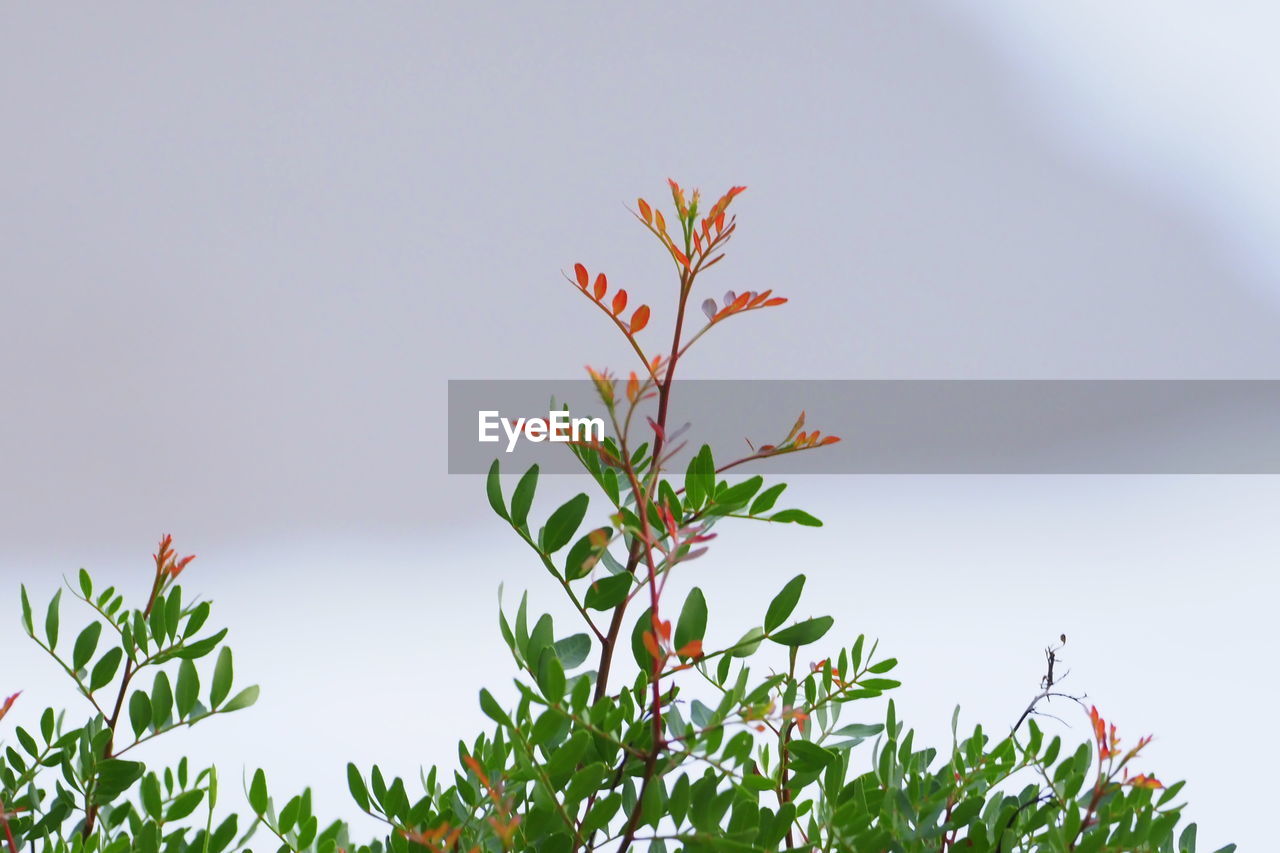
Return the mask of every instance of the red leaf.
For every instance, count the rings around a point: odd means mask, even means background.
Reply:
[[[671,249],[677,260],[687,269],[690,267],[690,261],[686,255],[673,245]]]
[[[589,278],[587,270],[581,263],[577,263],[574,268],[577,282],[579,286],[585,290]]]
[[[630,323],[630,330],[633,335],[642,330],[648,324],[650,313],[650,308],[646,305],[641,305],[633,314]]]
[[[594,298],[598,301],[603,298],[603,297],[607,291],[607,280],[605,274],[601,273],[597,277],[594,284]]]
[[[625,289],[620,289],[615,295],[612,302],[612,312],[615,316],[625,309],[627,302],[627,294]]]

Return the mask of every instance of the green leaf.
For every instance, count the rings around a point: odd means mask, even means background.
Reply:
[[[170,718],[172,713],[173,699],[172,687],[168,676],[163,670],[156,674],[150,696],[152,708],[154,727],[161,728]]]
[[[779,483],[770,487],[761,493],[753,501],[749,510],[749,514],[754,516],[772,509],[781,493],[786,489],[787,485],[784,483]]]
[[[892,689],[900,686],[901,682],[892,679],[874,678],[864,679],[857,682],[858,686],[865,689],[876,690],[883,690]]]
[[[582,664],[590,654],[591,646],[591,639],[586,633],[579,633],[557,641],[554,643],[555,652],[566,670],[572,669]]]
[[[812,742],[797,740],[789,743],[787,748],[796,761],[797,769],[803,770],[808,769],[823,769],[837,757],[834,753]]]
[[[248,795],[250,806],[257,815],[261,816],[267,812],[269,800],[265,775],[263,769],[257,769],[253,776]]]
[[[96,651],[102,629],[101,623],[95,621],[86,627],[78,636],[73,647],[72,664],[72,669],[78,671],[85,667]]]
[[[123,656],[123,651],[118,647],[113,647],[106,652],[93,668],[90,674],[90,692],[96,691],[111,682],[115,675]]]
[[[800,574],[787,583],[769,605],[764,622],[765,630],[771,632],[784,622],[791,614],[797,604],[802,592],[806,578],[804,574]]]
[[[708,616],[708,611],[705,598],[700,588],[694,587],[690,592],[682,608],[675,631],[675,647],[678,651],[695,640],[699,641],[704,639]]]
[[[543,651],[537,669],[537,681],[543,695],[549,703],[556,704],[563,700],[566,680],[563,666],[558,656],[552,651]]]
[[[156,820],[160,820],[163,815],[163,797],[159,780],[155,773],[149,773],[142,779],[139,789],[139,798],[147,815]]]
[[[588,495],[580,493],[555,510],[546,522],[541,534],[541,548],[548,553],[553,553],[568,544],[584,518],[589,502]]]
[[[745,658],[755,654],[765,637],[765,631],[760,627],[749,629],[732,648],[731,657]]]
[[[482,711],[494,721],[509,728],[513,722],[487,689],[480,690],[480,703]]]
[[[643,636],[646,631],[652,630],[652,623],[651,608],[646,608],[634,624],[631,636],[631,643],[634,659],[642,672],[650,672],[654,665],[654,659],[643,643]]]
[[[48,607],[45,624],[45,630],[50,649],[56,648],[59,630],[59,607],[61,592],[60,588],[55,594]]]
[[[205,623],[211,610],[209,602],[201,602],[194,607],[188,616],[182,632],[182,636],[184,640],[195,634]]]
[[[517,527],[525,526],[535,493],[539,474],[539,465],[533,464],[518,482],[511,499],[510,520]]]
[[[167,597],[166,602],[165,629],[171,639],[176,636],[179,622],[182,613],[181,600],[181,586],[175,586]]]
[[[505,520],[510,520],[504,501],[501,488],[500,471],[499,461],[495,459],[488,472],[486,483],[486,491],[489,502],[495,513]]]
[[[145,691],[137,690],[131,694],[128,707],[130,722],[135,738],[139,738],[151,723],[152,716],[150,699]]]
[[[20,585],[20,593],[22,617],[22,623],[26,631],[30,635],[34,635],[32,609],[25,585]]]
[[[757,475],[717,493],[715,497],[715,503],[718,513],[722,514],[736,511],[747,504],[763,484],[763,478]]]
[[[685,480],[686,506],[690,509],[700,507],[707,498],[714,492],[715,482],[715,465],[709,445],[704,444],[690,462],[686,472]]]
[[[210,692],[210,706],[215,708],[229,695],[233,680],[233,666],[232,653],[230,647],[223,647],[220,651],[215,667]]]
[[[796,623],[776,633],[771,633],[768,638],[781,645],[797,647],[810,644],[822,638],[830,630],[835,620],[829,616],[823,616]]]
[[[159,646],[164,646],[167,633],[165,599],[163,595],[157,595],[148,620],[148,624],[151,635]]]
[[[584,603],[587,608],[604,611],[613,609],[625,599],[632,586],[632,576],[624,573],[596,579],[587,591]]]
[[[199,695],[199,676],[195,666],[190,660],[183,660],[180,665],[176,689],[176,704],[179,719],[185,719],[195,706]]]
[[[570,580],[575,580],[588,575],[598,560],[597,548],[592,541],[592,536],[596,535],[602,541],[607,542],[613,534],[612,527],[601,527],[579,538],[569,551],[565,563],[565,579]]]
[[[577,771],[570,780],[566,790],[566,798],[567,802],[576,804],[591,794],[598,791],[608,772],[602,762],[594,762]]]
[[[142,763],[118,759],[105,759],[98,764],[96,770],[97,781],[93,791],[93,802],[98,805],[108,804],[130,787],[141,777],[145,769]]]
[[[174,651],[173,656],[183,659],[195,660],[205,656],[218,646],[227,633],[227,629],[223,629],[215,634],[183,646]]]
[[[259,697],[260,689],[258,685],[252,685],[239,692],[221,708],[221,712],[228,713],[248,708],[256,703]]]
[[[198,807],[204,796],[204,791],[200,789],[195,789],[183,793],[174,798],[165,815],[165,821],[175,821],[187,817]]]
[[[347,776],[349,791],[359,807],[364,811],[369,812],[369,797],[366,785],[358,769],[354,763],[347,763]]]
[[[868,672],[875,674],[883,674],[895,668],[898,662],[896,658],[888,658],[868,668]]]
[[[83,595],[86,599],[91,599],[93,588],[91,578],[89,574],[84,568],[80,568],[78,575],[79,586]]]
[[[819,527],[823,526],[822,522],[817,518],[802,510],[798,509],[787,509],[774,514],[768,518],[770,521],[786,523],[796,523],[805,526]]]

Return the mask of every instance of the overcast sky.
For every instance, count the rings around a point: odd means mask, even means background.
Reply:
[[[448,378],[578,378],[583,363],[626,367],[626,344],[565,287],[560,272],[580,260],[654,305],[654,329],[671,320],[671,284],[660,254],[623,208],[639,194],[661,201],[668,175],[713,193],[743,182],[739,233],[713,289],[774,289],[792,302],[708,343],[687,365],[690,376],[738,378],[1280,378],[1280,183],[1275,10],[1256,5],[1007,3],[812,3],[778,14],[768,5],[700,4],[671,17],[574,5],[307,4],[135,5],[127,9],[9,4],[0,14],[0,153],[8,166],[0,202],[1,574],[8,601],[21,579],[43,594],[80,565],[144,591],[147,556],[162,531],[199,556],[188,583],[217,597],[243,672],[265,683],[259,709],[191,734],[191,749],[232,765],[260,763],[290,785],[313,781],[322,807],[349,815],[340,770],[350,757],[413,772],[419,761],[452,761],[455,739],[473,734],[475,690],[511,673],[492,627],[498,582],[552,607],[553,591],[489,513],[476,478],[446,476],[443,409]],[[1067,630],[1075,680],[1135,736],[1154,730],[1152,769],[1182,778],[1207,841],[1269,839],[1260,792],[1275,746],[1243,746],[1251,727],[1269,727],[1270,604],[1276,596],[1275,478],[816,478],[793,484],[796,501],[830,520],[823,530],[727,530],[697,570],[727,638],[757,620],[775,587],[801,568],[848,636],[867,630],[905,663],[904,715],[941,739],[955,701],[984,722],[1002,723],[1036,685],[1041,645]],[[0,626],[0,692],[26,687],[26,711],[61,693],[21,636],[13,620]],[[454,658],[460,631],[478,638],[465,659]]]

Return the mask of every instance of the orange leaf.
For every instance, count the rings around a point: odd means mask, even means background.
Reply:
[[[1139,787],[1153,789],[1161,789],[1165,787],[1156,777],[1145,774],[1138,774],[1127,780],[1126,784],[1135,787]]]
[[[673,200],[676,206],[678,212],[682,217],[686,215],[687,205],[683,191],[679,185],[672,179],[667,179],[672,192]]]
[[[576,263],[574,267],[577,282],[579,286],[585,290],[589,278],[587,270],[581,263]]]
[[[695,231],[692,234],[694,245],[696,252],[701,253],[702,251],[702,243],[700,235]]]
[[[684,657],[701,657],[703,653],[701,640],[693,640],[677,650],[677,655]]]
[[[767,300],[761,307],[772,307],[784,304],[789,300],[786,298],[778,297]]]
[[[663,655],[656,641],[652,631],[645,631],[642,636],[642,641],[645,647],[654,658],[660,661],[665,659],[665,655]]]
[[[650,207],[644,199],[640,198],[638,201],[638,207],[642,217],[647,224],[652,224],[653,215]]]
[[[836,443],[840,441],[840,437],[832,435],[828,435],[822,440],[821,445],[824,446]]]
[[[641,305],[633,314],[630,323],[630,330],[633,335],[642,330],[648,324],[650,313],[650,308],[646,305]]]
[[[627,294],[625,289],[620,289],[615,295],[612,302],[612,312],[615,316],[625,309],[627,301]]]
[[[8,713],[10,709],[21,694],[21,690],[17,693],[15,693],[6,698],[0,705],[0,718],[2,718]]]
[[[798,432],[802,429],[805,424],[806,413],[802,410],[787,437],[787,441],[795,437]]]
[[[598,301],[603,298],[603,297],[607,291],[607,280],[605,274],[601,273],[597,277],[594,284],[594,298]]]
[[[660,233],[665,234],[667,229],[665,220],[660,210],[655,210],[654,215],[657,229]]]
[[[678,261],[687,269],[690,267],[690,261],[686,255],[673,245],[671,249]]]
[[[720,210],[715,219],[715,229],[718,235],[722,230],[724,225],[725,215],[724,211]]]

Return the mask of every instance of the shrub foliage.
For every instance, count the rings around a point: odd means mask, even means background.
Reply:
[[[537,506],[538,467],[505,481],[496,462],[487,479],[488,502],[565,594],[578,623],[568,630],[529,610],[527,597],[499,616],[499,628],[515,665],[514,685],[478,695],[483,732],[459,744],[457,766],[431,769],[410,782],[348,764],[348,785],[357,808],[387,825],[381,839],[355,843],[344,821],[320,822],[307,791],[285,799],[270,794],[264,769],[249,774],[243,814],[219,808],[219,776],[214,768],[148,766],[146,742],[254,704],[259,688],[238,686],[225,629],[210,628],[211,604],[186,595],[178,580],[193,558],[178,556],[166,535],[155,553],[146,597],[129,601],[115,588],[98,589],[86,571],[38,610],[21,589],[21,625],[85,698],[76,710],[45,709],[35,729],[13,728],[0,751],[0,827],[8,853],[221,853],[258,847],[300,853],[450,851],[976,851],[1193,851],[1196,826],[1180,826],[1180,783],[1166,786],[1139,763],[1150,738],[1124,742],[1098,711],[1063,691],[1053,669],[1066,638],[1048,649],[1041,687],[1012,728],[961,730],[956,712],[950,742],[937,749],[918,744],[889,699],[896,661],[863,635],[846,645],[831,643],[832,617],[807,615],[802,573],[760,602],[760,622],[716,635],[739,637],[726,645],[710,643],[708,598],[696,585],[679,601],[666,592],[668,579],[704,554],[720,525],[742,521],[819,526],[821,521],[801,509],[779,507],[786,485],[725,474],[741,464],[819,448],[840,439],[807,427],[802,412],[787,436],[724,463],[704,445],[678,470],[672,461],[684,444],[668,423],[674,375],[692,345],[733,318],[787,302],[771,292],[727,293],[690,311],[701,278],[720,261],[737,225],[730,209],[744,187],[734,187],[709,206],[671,181],[672,219],[641,198],[634,215],[669,255],[676,283],[674,324],[652,351],[639,334],[649,327],[650,309],[578,263],[567,280],[618,328],[639,359],[625,377],[589,370],[611,421],[605,440],[570,444],[593,488],[548,511]],[[1081,740],[1041,709],[1054,699],[1088,723]],[[76,627],[64,626],[64,603],[76,598]],[[17,694],[0,703],[1,719],[19,699]]]

